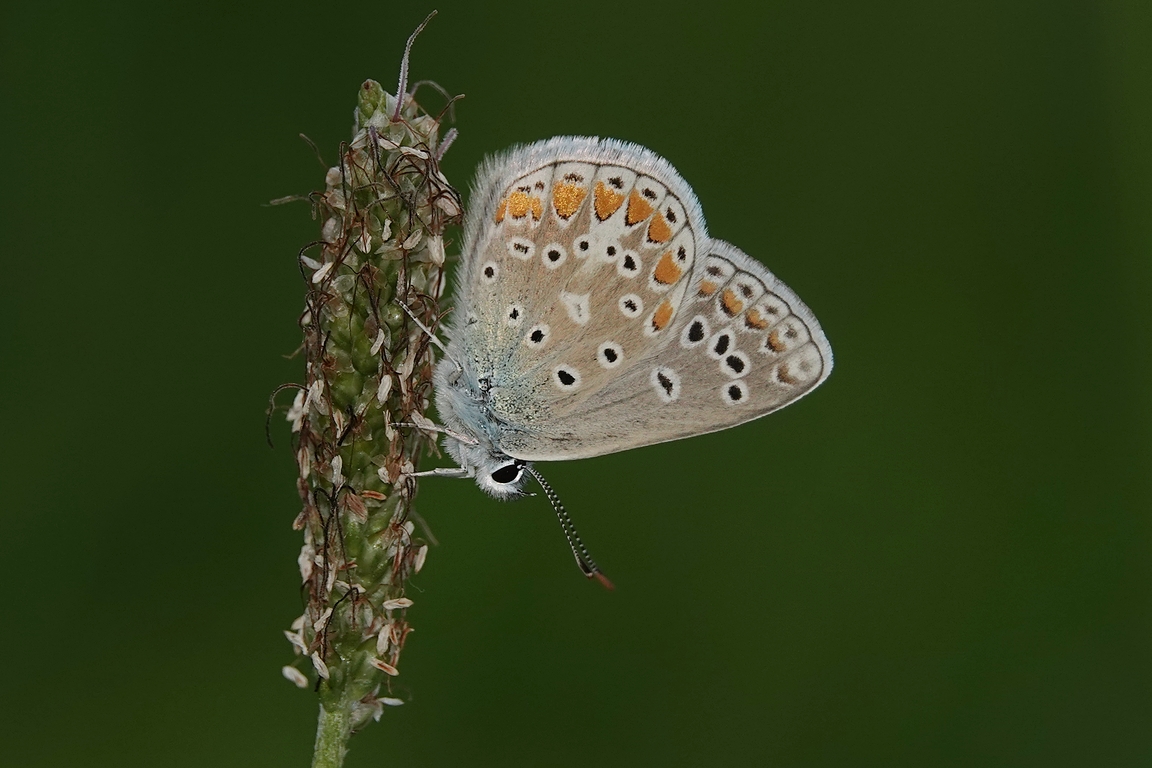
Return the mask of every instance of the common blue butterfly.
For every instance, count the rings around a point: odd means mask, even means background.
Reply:
[[[497,499],[522,495],[527,473],[539,480],[557,512],[581,570],[605,582],[550,488],[531,463],[585,458],[721,430],[763,416],[802,397],[826,379],[832,368],[832,350],[813,314],[788,287],[757,262],[732,245],[709,237],[696,194],[667,161],[641,146],[608,138],[559,137],[510,150],[487,160],[478,172],[468,213],[445,354],[435,369],[435,399],[444,427],[446,449],[459,466],[418,474],[469,477]]]

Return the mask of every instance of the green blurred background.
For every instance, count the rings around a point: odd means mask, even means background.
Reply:
[[[1152,765],[1152,580],[1149,505],[1152,253],[1152,13],[1145,2],[771,3],[449,4],[416,43],[412,73],[465,95],[445,173],[463,190],[484,153],[557,134],[603,134],[638,141],[668,157],[697,190],[713,232],[761,259],[801,294],[823,322],[838,359],[829,383],[793,408],[730,432],[545,469],[618,591],[608,594],[580,578],[544,499],[499,505],[465,482],[425,481],[418,506],[440,540],[418,580],[399,689],[410,701],[353,740],[348,766],[699,766]],[[301,376],[296,322],[304,294],[295,251],[318,232],[305,206],[262,207],[264,201],[321,186],[324,172],[297,133],[309,134],[329,160],[349,131],[359,82],[373,76],[392,90],[404,40],[432,5],[282,3],[264,5],[47,2],[9,7],[0,30],[3,87],[2,226],[5,296],[0,305],[4,608],[0,694],[0,763],[15,766],[307,766],[317,702],[279,676],[292,654],[281,632],[299,612],[294,468],[282,419],[268,449],[262,423],[269,391]]]

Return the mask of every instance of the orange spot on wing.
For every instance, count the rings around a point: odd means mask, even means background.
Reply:
[[[674,262],[671,251],[664,253],[658,262],[654,271],[654,278],[656,282],[665,285],[670,285],[676,282],[680,277],[682,273],[681,267]]]
[[[651,204],[641,196],[639,192],[633,189],[629,196],[626,217],[626,224],[630,226],[647,219],[653,211]]]
[[[495,216],[495,223],[500,224],[504,219],[507,211],[508,203],[507,198],[501,200],[497,208]]]
[[[719,286],[714,281],[703,280],[700,285],[699,290],[699,296],[710,296],[715,293],[715,292]]]
[[[657,331],[663,330],[669,323],[673,314],[673,307],[670,301],[664,300],[657,308],[654,313],[652,319],[652,327]]]
[[[777,370],[777,378],[780,382],[794,385],[799,383],[799,380],[792,376],[789,371],[787,363],[781,363]]]
[[[766,342],[766,346],[774,352],[779,353],[786,349],[786,344],[780,340],[778,330],[773,330],[769,335]]]
[[[522,218],[528,215],[530,212],[535,220],[540,220],[542,213],[542,206],[540,198],[535,196],[531,196],[521,191],[515,191],[509,197],[507,203],[507,212],[514,218]]]
[[[553,206],[557,215],[564,219],[570,218],[579,208],[587,193],[587,189],[574,184],[560,183],[554,188],[552,198]]]
[[[748,328],[759,330],[765,330],[769,324],[767,320],[762,317],[757,309],[749,309],[745,316],[745,323]]]
[[[602,182],[598,182],[594,194],[594,204],[596,216],[600,221],[604,221],[619,209],[625,198],[623,194],[614,191],[610,189]]]
[[[737,298],[735,292],[730,289],[723,290],[721,300],[722,306],[725,312],[729,317],[733,317],[739,313],[743,308],[743,302]]]
[[[671,239],[672,233],[671,229],[663,215],[657,213],[653,218],[648,228],[647,237],[649,241],[656,243],[664,243]]]

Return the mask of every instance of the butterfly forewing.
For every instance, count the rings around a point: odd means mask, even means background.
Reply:
[[[729,245],[710,239],[693,192],[669,164],[643,148],[614,141],[563,138],[516,150],[488,168],[475,192],[484,221],[471,222],[458,292],[466,296],[450,327],[480,376],[490,380],[489,407],[502,426],[499,448],[513,457],[534,460],[587,457],[726,428],[777,409],[810,391],[830,372],[831,353],[817,322],[799,300],[761,265]]]

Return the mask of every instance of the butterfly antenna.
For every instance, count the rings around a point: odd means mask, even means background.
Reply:
[[[544,491],[558,518],[577,564],[586,577],[597,579],[607,590],[614,590],[614,585],[600,570],[590,555],[573,523],[554,490],[533,467],[525,464],[524,469],[534,477]]]

